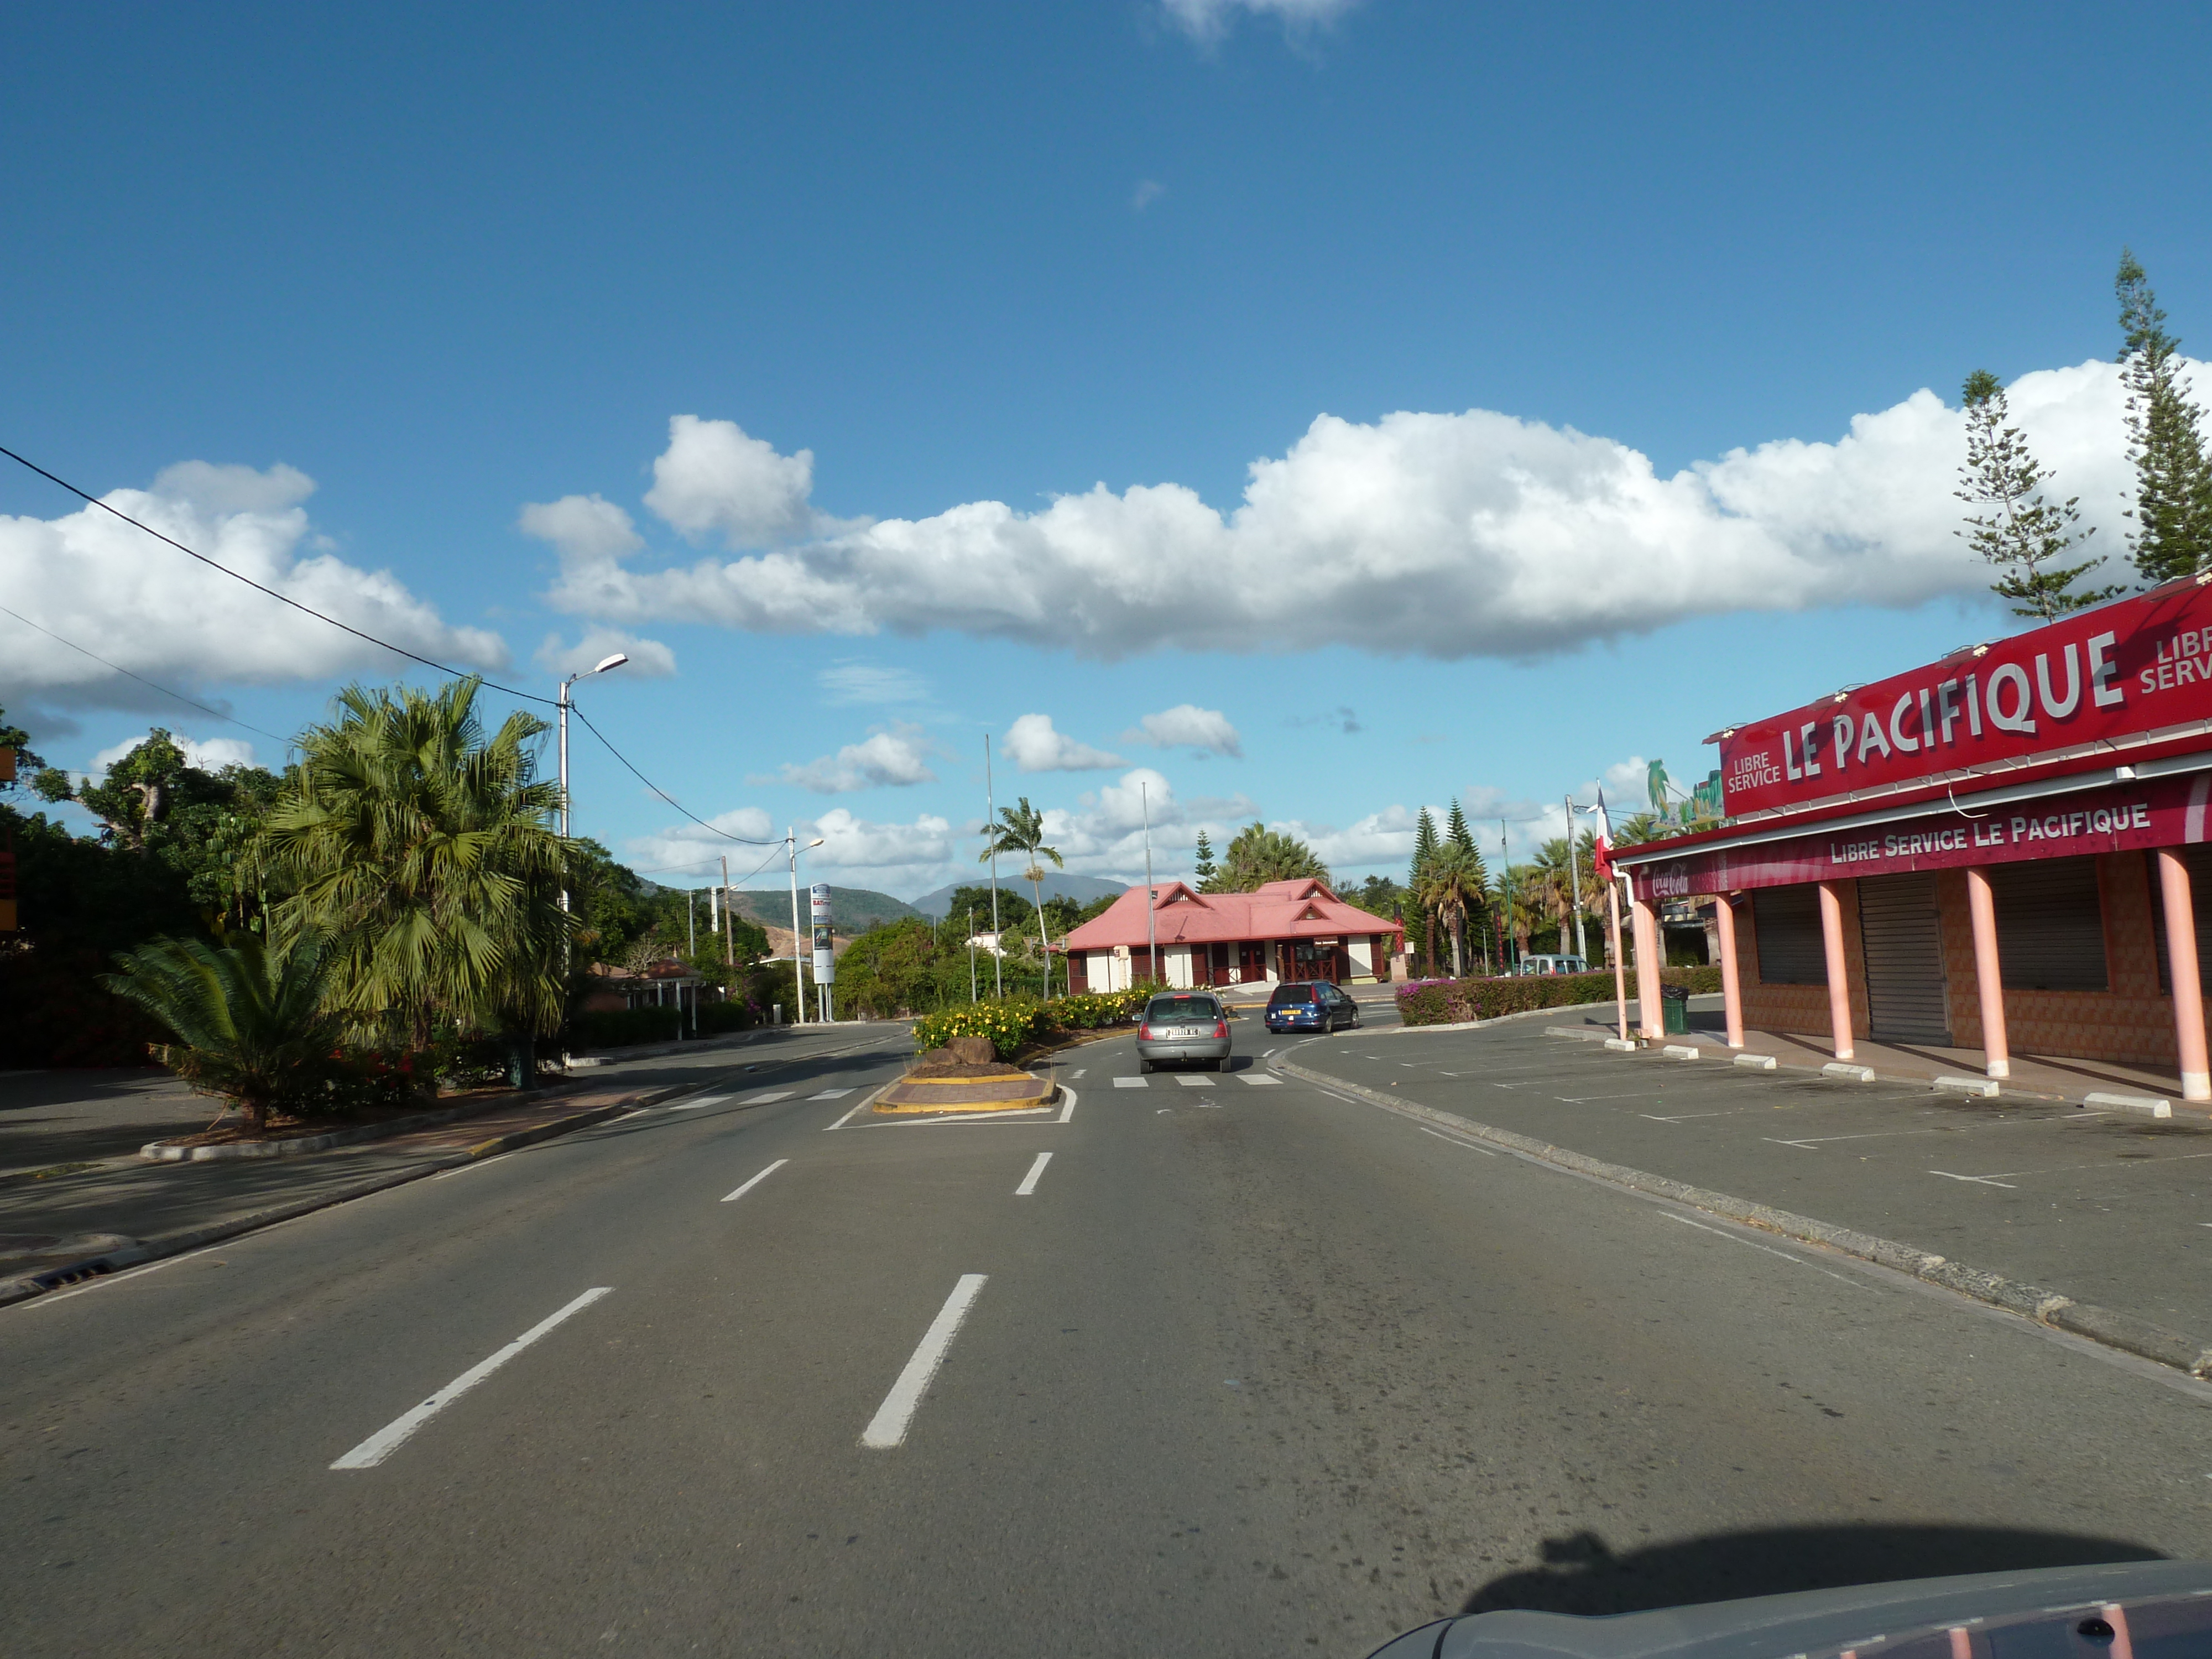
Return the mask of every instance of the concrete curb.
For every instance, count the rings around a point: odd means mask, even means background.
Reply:
[[[2124,1313],[2075,1300],[2051,1289],[2014,1280],[1902,1243],[1629,1168],[1352,1084],[1283,1060],[1271,1066],[1312,1083],[1350,1094],[1383,1109],[1443,1127],[1513,1152],[1643,1193],[1667,1199],[1810,1244],[1832,1249],[2079,1336],[2172,1367],[2200,1379],[2212,1379],[2212,1343]]]
[[[205,1162],[290,1157],[381,1139],[481,1114],[516,1103],[511,1096],[428,1111],[379,1123],[273,1141],[256,1143],[227,1143],[200,1146],[181,1146],[159,1141],[145,1144],[137,1155],[141,1160],[159,1163]],[[552,1091],[576,1085],[567,1082],[552,1086]],[[537,1091],[542,1099],[550,1091]]]
[[[108,1253],[0,1282],[0,1308],[26,1301],[47,1291],[201,1248],[435,1175],[442,1171],[588,1127],[625,1113],[715,1085],[686,1082],[653,1091],[487,1139],[467,1149],[328,1193],[143,1241]]]
[[[1376,1036],[1462,1031],[1486,1029],[1492,1026],[1546,1016],[1556,1018],[1571,1009],[1605,1006],[1601,1004],[1569,1004],[1520,1011],[1481,1020],[1415,1026],[1376,1027],[1371,1034]],[[1592,1040],[1605,1035],[1607,1028],[1592,1028]],[[1581,1031],[1561,1027],[1559,1034],[1582,1036]]]

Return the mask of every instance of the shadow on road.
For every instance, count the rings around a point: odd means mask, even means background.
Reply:
[[[1589,1530],[1544,1540],[1544,1565],[1502,1575],[1477,1589],[1462,1611],[1468,1614],[1510,1608],[1589,1616],[1626,1613],[1748,1597],[1955,1575],[2166,1559],[2158,1551],[2112,1538],[1975,1526],[1845,1524],[1744,1531],[1649,1547],[1617,1556],[1600,1535]]]

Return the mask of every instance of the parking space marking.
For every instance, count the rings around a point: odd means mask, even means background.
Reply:
[[[355,1470],[376,1467],[416,1432],[430,1418],[575,1314],[611,1292],[611,1286],[591,1288],[349,1451],[328,1466],[333,1470]]]
[[[1928,1173],[1963,1182],[1969,1182],[2017,1190],[2015,1183],[1994,1177],[1960,1175],[1938,1170],[1929,1170]],[[2031,1171],[2010,1171],[2002,1174],[2021,1175],[2035,1173]]]
[[[1820,1145],[1864,1139],[1923,1136],[1938,1132],[1928,1129],[1872,1132],[1844,1135],[1796,1139],[1760,1137],[1771,1142],[1808,1150],[1816,1150]]]
[[[1728,1111],[1686,1114],[1670,1116],[1664,1116],[1642,1113],[1638,1115],[1651,1121],[1672,1123],[1713,1116],[1735,1115]]]
[[[1113,1080],[1113,1084],[1115,1088],[1145,1088],[1149,1086],[1149,1079],[1143,1077],[1133,1077],[1117,1076]]]

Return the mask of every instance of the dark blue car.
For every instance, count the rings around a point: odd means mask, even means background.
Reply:
[[[1357,1007],[1352,998],[1326,981],[1297,981],[1280,984],[1272,994],[1263,1018],[1267,1030],[1279,1033],[1303,1030],[1334,1031],[1342,1026],[1356,1027],[1359,1023]]]

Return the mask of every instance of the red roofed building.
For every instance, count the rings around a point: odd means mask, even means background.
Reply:
[[[1271,882],[1251,892],[1203,894],[1181,881],[1157,884],[1148,911],[1146,887],[1132,887],[1104,913],[1072,931],[1066,942],[1072,981],[1079,990],[1107,991],[1150,979],[1179,988],[1273,983],[1286,980],[1325,980],[1339,983],[1369,983],[1387,977],[1389,956],[1402,946],[1400,925],[1347,904],[1316,879]]]

